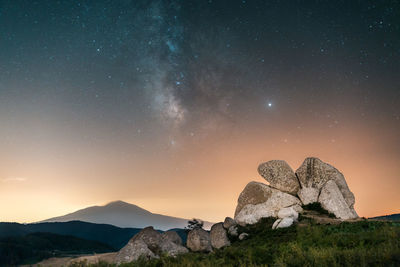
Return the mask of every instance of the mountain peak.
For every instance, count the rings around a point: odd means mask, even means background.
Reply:
[[[117,201],[112,201],[108,203],[105,205],[103,206],[123,206],[130,205],[137,206],[120,200],[115,200]]]

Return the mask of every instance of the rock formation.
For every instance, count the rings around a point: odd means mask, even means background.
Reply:
[[[157,258],[162,254],[173,256],[189,252],[188,248],[194,252],[211,252],[213,248],[218,249],[231,245],[229,237],[235,236],[240,240],[246,239],[249,235],[240,231],[244,225],[257,223],[261,218],[270,217],[277,218],[271,228],[275,229],[289,227],[299,220],[299,213],[303,212],[302,205],[319,202],[323,208],[335,215],[339,219],[330,219],[337,221],[358,218],[357,214],[354,209],[355,198],[350,190],[342,173],[332,166],[316,158],[306,158],[295,174],[286,161],[274,160],[259,164],[258,173],[269,182],[269,185],[258,182],[249,182],[239,196],[234,218],[226,217],[224,222],[217,223],[212,226],[210,233],[198,226],[189,232],[187,238],[187,248],[182,245],[182,240],[176,232],[168,231],[161,234],[152,227],[145,228],[136,235],[117,254],[114,262],[118,264],[133,261],[143,257],[148,259]],[[308,216],[304,212],[302,216]]]
[[[317,158],[309,157],[311,158],[306,158],[302,165],[296,170],[296,174],[299,179],[302,188],[312,188],[318,190],[319,193],[323,186],[330,180],[336,183],[347,204],[350,209],[354,208],[355,199],[353,194],[350,190],[342,173],[332,166],[324,162]],[[311,202],[316,202],[319,200],[315,198],[315,193],[312,193],[313,197],[310,197]],[[307,193],[303,192],[301,195],[309,197]]]
[[[188,233],[187,240],[187,246],[191,251],[198,252],[208,252],[212,251],[212,249],[210,235],[208,232],[201,228],[195,228]]]
[[[216,223],[218,224],[214,224],[211,228],[210,234],[211,244],[213,248],[219,249],[223,247],[228,246],[231,244],[228,238],[227,231],[223,226],[225,224],[221,223]]]
[[[188,253],[189,252],[187,248],[174,242],[165,241],[160,244],[160,249],[161,253],[165,253],[166,255],[175,257],[176,256],[180,254]]]
[[[182,240],[176,232],[168,231],[162,234],[155,230],[151,226],[145,228],[129,240],[128,244],[121,249],[117,254],[115,258],[114,262],[118,264],[134,261],[140,258],[140,257],[144,257],[149,259],[154,258],[158,258],[161,253],[171,256],[175,256],[179,254],[186,253],[188,252],[188,249],[182,246]]]
[[[302,211],[301,206],[315,202],[320,202],[322,207],[332,213],[337,217],[344,220],[358,217],[354,209],[354,195],[349,189],[343,174],[333,167],[317,158],[307,158],[295,173],[285,161],[279,160],[274,160],[263,163],[259,165],[258,170],[259,174],[269,182],[269,185],[257,182],[252,182],[248,183],[238,198],[238,203],[235,212],[235,220],[239,225],[253,224],[265,217],[279,217],[274,227],[279,228],[288,226],[297,220],[298,213]]]
[[[236,221],[230,217],[226,217],[224,221],[223,226],[225,229],[229,229],[232,226],[237,225]]]
[[[129,241],[127,245],[120,250],[117,254],[115,260],[114,260],[116,264],[119,264],[133,261],[137,260],[141,257],[144,257],[149,259],[158,257],[149,249],[147,245],[143,240],[139,239],[134,241]]]
[[[248,183],[244,189],[240,194],[238,200],[237,206],[235,212],[235,218],[237,215],[245,205],[250,204],[256,205],[265,202],[271,195],[272,191],[270,187],[265,184],[259,182],[255,182],[253,181]]]
[[[164,242],[172,242],[178,245],[182,245],[182,241],[181,237],[176,233],[178,232],[172,231],[166,231],[161,235],[163,243]]]
[[[321,191],[318,201],[320,202],[322,207],[332,213],[338,218],[345,219],[352,219],[358,217],[354,209],[349,207],[342,194],[337,184],[333,180],[329,180],[324,186]]]
[[[300,199],[304,205],[305,205],[316,202],[318,201],[319,191],[319,189],[314,187],[304,187],[300,189],[297,194]]]
[[[241,225],[257,223],[261,218],[268,217],[276,217],[279,210],[283,208],[301,204],[300,200],[294,196],[280,191],[262,183],[254,182],[250,182],[245,188],[239,196],[238,203],[235,214],[235,221]],[[255,196],[251,197],[253,193]]]
[[[258,172],[262,177],[268,181],[270,186],[279,190],[285,192],[289,193],[295,196],[300,187],[299,182],[295,174],[289,165],[285,161],[281,160],[272,160],[267,162],[260,164],[258,168]]]
[[[142,230],[132,238],[129,242],[134,242],[137,240],[143,240],[150,250],[156,253],[159,248],[159,244],[161,243],[162,239],[162,235],[151,226],[147,227]]]

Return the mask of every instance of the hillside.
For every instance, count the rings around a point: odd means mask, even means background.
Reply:
[[[120,228],[115,226],[103,224],[97,224],[78,221],[73,221],[69,222],[40,223],[32,224],[4,223],[0,223],[0,238],[14,236],[23,236],[27,234],[38,232],[44,232],[62,235],[68,235],[89,240],[98,241],[108,245],[117,250],[126,244],[130,238],[141,230],[137,228]]]
[[[10,266],[33,263],[50,257],[82,254],[89,253],[101,253],[114,251],[114,248],[100,242],[87,240],[71,236],[67,236],[49,233],[34,233],[22,236],[4,237],[0,238],[0,266]]]
[[[399,214],[395,214],[380,216],[370,218],[370,219],[379,220],[385,220],[396,221],[400,221],[400,212]]]
[[[148,261],[143,260],[122,265],[126,266],[229,266],[338,266],[400,266],[400,223],[370,221],[366,220],[355,222],[346,222],[336,225],[318,225],[312,220],[305,218],[301,218],[299,224],[291,227],[274,230],[270,229],[275,219],[267,218],[256,224],[239,229],[250,234],[247,240],[241,241],[231,238],[232,245],[209,254],[199,253],[188,253],[175,258],[169,257]]]
[[[166,230],[173,228],[184,228],[187,224],[188,219],[186,219],[169,216],[152,213],[135,205],[121,201],[115,201],[103,206],[94,206],[79,210],[75,212],[62,216],[51,218],[41,222],[54,222],[81,221],[102,224],[110,224],[118,227],[143,228],[149,226],[153,226],[155,229]],[[205,221],[205,227],[207,228],[211,227],[211,223]]]

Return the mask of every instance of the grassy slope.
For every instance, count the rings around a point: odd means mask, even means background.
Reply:
[[[209,254],[191,253],[174,258],[166,257],[157,260],[147,261],[140,261],[123,266],[227,266],[400,266],[400,224],[395,222],[362,221],[351,223],[344,222],[339,225],[315,225],[312,221],[308,221],[308,225],[301,227],[297,225],[284,229],[271,230],[271,226],[274,220],[270,217],[255,225],[239,229],[249,233],[250,237],[243,241],[233,240],[232,246],[214,252]],[[109,266],[104,263],[99,265]]]
[[[28,224],[8,223],[0,222],[0,238],[14,236],[23,236],[30,233],[43,232],[52,233],[60,235],[69,235],[84,239],[98,241],[109,245],[117,250],[123,247],[128,242],[130,238],[142,229],[136,228],[120,228],[112,225],[102,224],[97,224],[79,221],[71,221],[69,222],[37,223]]]

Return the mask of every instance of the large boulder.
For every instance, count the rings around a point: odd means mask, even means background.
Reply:
[[[296,195],[300,187],[298,180],[295,174],[289,165],[285,161],[281,160],[273,160],[266,162],[259,165],[258,170],[259,174],[268,181],[270,186],[277,189],[291,194]]]
[[[183,244],[181,237],[176,233],[178,232],[172,231],[167,231],[163,233],[162,233],[161,237],[163,242],[166,241],[172,242],[178,245],[182,245],[182,242]]]
[[[211,243],[212,247],[219,249],[223,247],[228,246],[231,244],[228,238],[227,232],[225,228],[223,226],[223,222],[215,224],[211,227],[210,234]]]
[[[252,204],[251,202],[248,204],[242,202],[241,204],[244,205],[240,210],[235,216],[235,220],[238,224],[242,225],[251,224],[257,223],[261,218],[270,217],[277,217],[278,212],[283,208],[293,206],[300,206],[301,204],[299,199],[291,195],[272,188],[266,185],[259,183],[255,184],[260,184],[259,187],[267,193],[264,195],[266,200],[264,202],[256,204]],[[245,189],[241,195],[245,192],[246,195],[247,193],[246,191],[247,185]],[[241,200],[240,196],[238,206]],[[251,198],[245,198],[251,200]]]
[[[318,200],[318,198],[320,191],[318,188],[312,187],[303,187],[297,192],[298,196],[304,205],[305,205],[319,201]]]
[[[187,253],[188,249],[182,246],[182,240],[176,232],[172,231],[168,231],[162,234],[161,234],[152,227],[151,226],[143,229],[130,240],[127,245],[120,250],[117,255],[115,259],[115,263],[119,264],[125,262],[129,262],[137,260],[140,257],[144,257],[148,259],[154,258],[158,258],[161,253],[165,254],[169,256],[177,256],[178,254]]]
[[[307,203],[315,202],[315,190],[309,189],[306,193],[304,188],[313,188],[320,192],[322,187],[330,180],[332,180],[335,182],[344,198],[349,208],[353,209],[355,201],[354,195],[350,190],[342,173],[332,166],[324,162],[317,158],[310,157],[305,159],[301,166],[296,170],[296,174],[299,179],[302,188],[304,192],[302,192],[298,195]]]
[[[238,203],[235,212],[235,217],[236,217],[243,207],[249,204],[255,205],[258,204],[263,203],[269,199],[271,195],[274,190],[272,188],[265,184],[259,182],[251,181],[253,182],[249,182],[240,194],[238,199]]]
[[[126,246],[123,247],[117,254],[114,260],[115,263],[118,264],[125,263],[137,260],[141,257],[147,258],[148,259],[157,258],[158,256],[153,253],[148,247],[146,243],[143,240],[139,239],[133,240],[131,239]]]
[[[191,251],[198,252],[211,252],[212,250],[211,241],[210,236],[208,232],[201,228],[195,228],[188,233],[187,240],[187,246]]]
[[[160,249],[161,253],[165,253],[168,256],[176,257],[177,255],[187,253],[190,251],[185,247],[174,242],[167,240],[163,240],[160,246]]]
[[[354,209],[349,207],[348,204],[344,198],[340,189],[337,184],[333,180],[329,180],[324,186],[321,191],[318,201],[320,202],[322,207],[332,213],[338,218],[343,219],[352,219],[358,217]]]
[[[140,240],[144,241],[144,242],[152,252],[157,254],[159,250],[160,245],[162,241],[162,235],[151,226],[150,226],[148,227],[147,227],[142,230],[132,238],[129,242],[133,242],[140,239]]]
[[[224,221],[223,226],[225,229],[229,229],[232,226],[237,225],[236,221],[230,217],[226,217]]]

